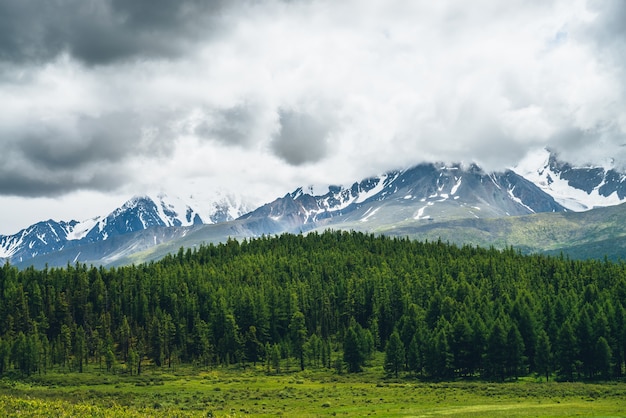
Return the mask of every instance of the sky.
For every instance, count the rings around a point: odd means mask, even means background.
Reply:
[[[259,205],[307,184],[348,184],[375,174],[428,161],[477,163],[489,171],[510,168],[528,152],[547,146],[575,164],[611,160],[626,167],[626,1],[620,0],[399,1],[395,0],[215,0],[0,0],[0,234],[12,234],[39,220],[82,220],[108,213],[134,195],[158,191],[191,195],[223,190],[245,196]]]

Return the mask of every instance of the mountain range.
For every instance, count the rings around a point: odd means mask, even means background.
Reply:
[[[576,257],[602,257],[621,258],[621,237],[626,235],[620,204],[626,199],[626,175],[611,166],[576,166],[560,160],[556,154],[543,150],[526,156],[515,168],[496,173],[484,171],[476,165],[424,163],[402,170],[394,170],[356,182],[348,187],[330,185],[325,193],[316,193],[312,187],[301,187],[258,208],[248,208],[243,198],[225,194],[201,203],[192,197],[185,200],[164,193],[134,197],[112,212],[86,221],[42,221],[9,236],[0,236],[0,258],[20,267],[62,266],[77,262],[100,265],[118,265],[152,260],[183,247],[191,247],[204,243],[225,242],[229,237],[239,239],[290,232],[295,233],[333,229],[346,229],[432,240],[440,239],[461,244],[506,246],[511,245],[528,252],[552,252],[565,251]]]
[[[84,259],[83,249],[106,242],[105,247],[112,248],[112,241],[119,241],[119,237],[124,237],[156,228],[172,228],[173,235],[167,234],[161,239],[153,234],[152,246],[171,236],[176,236],[175,229],[185,227],[228,222],[250,211],[245,202],[233,196],[219,194],[209,201],[198,202],[191,195],[185,203],[181,198],[169,196],[163,192],[157,194],[134,197],[107,215],[97,217],[80,222],[74,220],[67,222],[50,220],[39,222],[10,236],[0,236],[0,259],[6,259],[17,265],[29,265],[31,260],[36,261],[38,257],[45,257],[55,253],[76,254],[65,262],[74,262]],[[93,254],[89,257],[96,263],[101,257],[97,254]]]

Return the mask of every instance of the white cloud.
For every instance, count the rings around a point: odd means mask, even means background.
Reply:
[[[88,190],[107,198],[178,184],[221,185],[251,193],[260,202],[283,194],[303,183],[347,183],[378,172],[427,160],[475,161],[492,170],[514,165],[531,148],[551,146],[572,159],[622,157],[626,130],[624,64],[624,23],[615,18],[626,10],[619,1],[493,1],[465,2],[344,1],[315,0],[295,2],[267,1],[213,6],[187,26],[179,13],[173,18],[149,13],[142,17],[113,2],[103,16],[113,17],[121,10],[138,20],[138,27],[117,27],[117,20],[98,26],[104,37],[116,30],[117,36],[93,44],[97,53],[84,55],[78,34],[89,30],[67,17],[73,38],[60,38],[68,48],[41,48],[56,54],[17,50],[10,33],[0,45],[0,86],[0,140],[5,150],[0,159],[0,195],[46,196],[61,203]],[[10,198],[0,211],[0,233],[26,226],[10,215],[19,199]],[[300,132],[286,115],[301,115],[309,132]],[[126,49],[114,45],[132,34],[140,37]]]

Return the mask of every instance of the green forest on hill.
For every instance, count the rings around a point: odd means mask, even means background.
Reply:
[[[200,366],[262,364],[273,373],[287,357],[300,369],[332,368],[350,373],[362,370],[377,351],[384,352],[385,373],[436,379],[479,378],[498,382],[532,374],[563,380],[619,379],[624,375],[626,352],[626,263],[519,254],[511,248],[504,251],[347,232],[328,232],[260,238],[182,250],[157,262],[114,268],[97,268],[79,264],[60,269],[18,269],[7,263],[0,270],[0,376],[24,376],[53,370],[80,371],[88,363],[114,373],[141,374],[146,365],[165,368],[182,363]]]

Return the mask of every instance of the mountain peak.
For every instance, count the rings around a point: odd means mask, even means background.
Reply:
[[[544,149],[527,155],[514,169],[501,172],[486,172],[476,164],[423,163],[401,170],[393,170],[345,185],[303,186],[250,212],[243,198],[224,192],[188,192],[185,199],[163,191],[134,196],[112,212],[83,221],[57,222],[51,220],[40,222],[11,236],[0,236],[0,257],[25,265],[36,256],[38,264],[53,259],[55,265],[84,260],[110,263],[168,240],[185,237],[190,227],[194,227],[193,240],[204,235],[224,237],[233,236],[242,237],[330,228],[361,230],[371,232],[402,230],[459,219],[492,218],[547,212],[575,211],[620,203],[626,197],[626,175],[613,169],[590,165],[574,165],[560,160],[556,154]],[[208,241],[185,241],[185,245]],[[206,231],[220,231],[214,235]]]
[[[574,165],[560,160],[558,154],[547,149],[541,149],[529,153],[512,169],[518,174],[535,184],[567,209],[574,211],[583,211],[598,207],[618,205],[626,200],[626,174],[615,170],[610,162],[604,165],[585,164],[581,165]]]
[[[161,192],[135,195],[107,215],[94,217],[83,221],[57,222],[53,220],[39,222],[11,236],[0,236],[0,259],[9,259],[16,263],[26,262],[34,257],[83,245],[107,240],[112,237],[145,230],[154,227],[184,227],[230,221],[244,214],[248,209],[241,198],[237,198],[232,195],[222,195],[219,200],[206,200],[190,199],[190,204],[178,197]],[[79,261],[79,254],[75,254],[75,261]]]
[[[526,214],[544,211],[563,211],[563,207],[531,183],[512,172],[487,174],[475,164],[465,167],[459,164],[430,163],[418,165],[405,170],[395,170],[354,183],[350,187],[331,185],[324,194],[307,193],[300,187],[273,202],[269,203],[249,214],[245,218],[270,218],[277,222],[283,222],[287,229],[297,226],[339,222],[351,217],[361,222],[372,221],[387,211],[386,218],[399,222],[466,217],[489,217]]]

